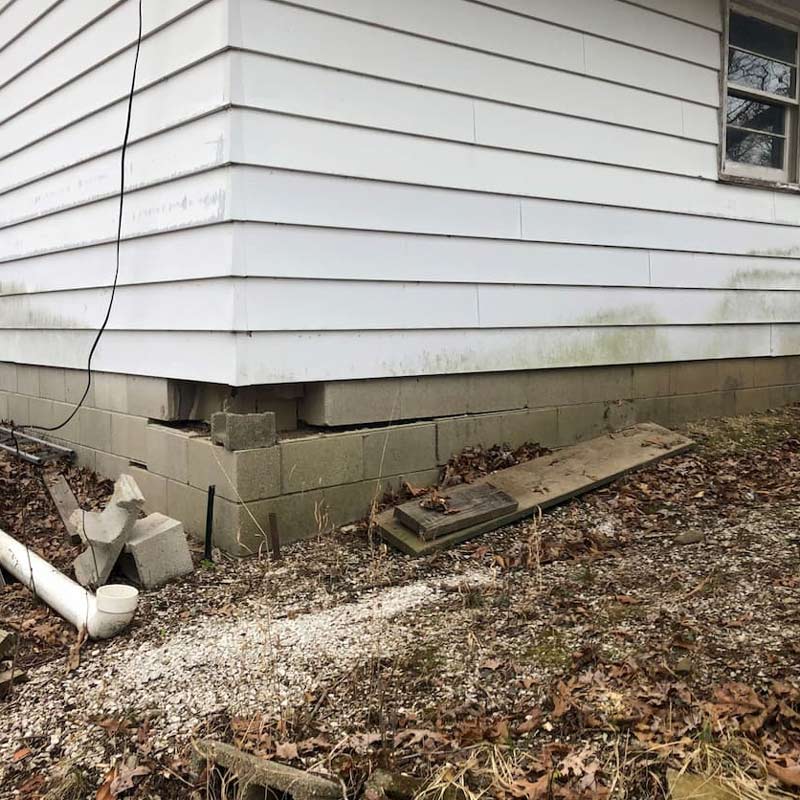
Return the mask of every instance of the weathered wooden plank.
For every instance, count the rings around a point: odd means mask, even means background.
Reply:
[[[471,538],[517,521],[539,509],[544,509],[611,482],[622,474],[684,451],[694,446],[691,440],[652,423],[643,423],[620,432],[568,447],[554,453],[496,473],[476,483],[489,482],[515,498],[520,506],[515,512],[446,535],[432,541],[426,541],[400,524],[390,509],[382,513],[377,519],[378,529],[385,540],[408,555],[423,555],[458,544]]]
[[[59,475],[45,481],[45,484],[63,522],[69,537],[70,541],[74,544],[80,543],[81,539],[76,529],[69,520],[74,511],[79,510],[79,505],[71,489],[62,475]]]
[[[441,497],[445,508],[439,509],[424,506],[425,498],[412,500],[394,509],[395,517],[408,528],[416,532],[427,541],[516,511],[518,504],[516,500],[505,492],[488,483],[464,485],[447,490]]]

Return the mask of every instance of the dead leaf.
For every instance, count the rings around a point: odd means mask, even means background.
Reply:
[[[116,776],[111,783],[109,788],[112,797],[116,797],[135,787],[135,779],[150,774],[151,770],[147,766],[127,767],[123,765],[118,771]]]
[[[103,781],[96,793],[95,800],[113,800],[114,796],[111,791],[111,786],[117,775],[117,769],[114,765],[104,776]]]
[[[281,744],[276,744],[275,751],[275,756],[280,759],[289,761],[297,759],[299,755],[297,745],[293,743],[285,743]]]
[[[83,645],[87,639],[87,633],[85,628],[82,628],[78,633],[75,642],[70,646],[69,651],[67,665],[67,671],[72,672],[80,666],[80,652]]]
[[[773,761],[767,761],[767,771],[785,785],[795,787],[800,787],[800,766],[784,767]]]
[[[27,747],[22,747],[15,752],[12,756],[12,762],[16,763],[23,760],[32,754],[32,750]]]

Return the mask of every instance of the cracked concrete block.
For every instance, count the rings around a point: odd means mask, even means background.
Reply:
[[[322,488],[328,486],[350,483],[361,480],[363,476],[363,458],[362,433],[349,433],[313,436],[281,441],[282,492],[287,494]]]
[[[246,450],[273,446],[277,441],[276,415],[270,412],[241,414],[226,412],[217,412],[211,415],[211,438],[214,443],[223,445],[226,449],[231,451]]]
[[[236,502],[242,501],[246,502],[274,497],[281,493],[280,447],[266,447],[232,452],[206,438],[195,438],[190,440],[188,453],[189,485],[205,491],[209,485],[215,485],[217,496]]]
[[[97,586],[105,584],[128,539],[145,500],[134,479],[129,475],[121,475],[115,484],[114,492],[105,509],[101,512],[86,512],[81,509],[76,510],[70,518],[71,523],[88,546],[86,550],[74,560],[75,576],[80,584],[86,586],[90,584]]]
[[[182,523],[161,513],[155,513],[135,522],[119,564],[123,573],[146,588],[154,588],[191,572],[193,565]]]

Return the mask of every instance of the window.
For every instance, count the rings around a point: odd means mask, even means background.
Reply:
[[[724,173],[735,176],[785,183],[798,183],[798,28],[785,20],[773,19],[748,6],[733,6],[729,14],[727,62],[727,86],[724,113],[725,146]]]

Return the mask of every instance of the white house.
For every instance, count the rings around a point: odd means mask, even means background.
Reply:
[[[84,407],[59,436],[74,444],[82,461],[110,477],[132,471],[154,507],[203,528],[206,485],[216,483],[218,541],[232,548],[259,535],[251,522],[275,510],[287,540],[363,514],[377,491],[402,481],[430,482],[452,453],[466,445],[533,440],[556,445],[642,419],[666,422],[759,409],[800,399],[800,137],[797,70],[800,2],[676,0],[142,0],[143,27],[127,153],[120,273],[111,315],[94,358],[95,380]],[[88,351],[107,310],[114,276],[121,151],[137,40],[138,0],[0,0],[0,415],[20,425],[54,426],[83,392]],[[230,454],[183,424],[222,409],[275,411],[283,433],[279,445]]]

